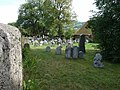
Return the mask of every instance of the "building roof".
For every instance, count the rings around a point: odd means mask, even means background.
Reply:
[[[92,35],[92,33],[91,29],[87,28],[88,22],[85,22],[85,23],[80,29],[76,31],[74,35],[78,35],[77,36],[81,34],[88,35]]]

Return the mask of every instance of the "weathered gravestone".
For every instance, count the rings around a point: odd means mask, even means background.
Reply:
[[[86,52],[85,47],[85,35],[80,35],[79,44],[79,51],[81,51],[85,53]]]
[[[51,49],[48,45],[46,48],[46,52],[50,52],[51,50]]]
[[[72,52],[72,57],[75,59],[79,58],[78,57],[78,47],[76,46],[74,46]]]
[[[0,90],[22,90],[22,61],[21,46],[21,35],[18,29],[14,27],[8,25],[2,24],[0,22]]]
[[[103,63],[101,62],[102,58],[102,55],[99,53],[97,53],[94,58],[94,67],[104,67]]]
[[[62,49],[61,51],[62,46],[58,46],[56,49],[56,52],[54,52],[58,55],[62,54]]]
[[[65,56],[67,59],[71,58],[72,52],[72,47],[69,45],[68,45],[65,50]]]

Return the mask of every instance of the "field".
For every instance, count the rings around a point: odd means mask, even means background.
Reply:
[[[55,55],[55,47],[52,47],[52,51],[50,52],[45,52],[45,46],[39,47],[34,47],[32,45],[30,50],[24,50],[23,69],[24,79],[23,84],[24,82],[24,90],[120,90],[120,64],[114,64],[107,62],[104,61],[105,68],[94,68],[93,65],[93,59],[95,54],[97,50],[96,45],[98,44],[93,44],[89,43],[87,44],[86,45],[86,49],[87,51],[84,59],[69,59],[71,60],[65,59],[65,55],[64,51],[65,47],[61,48],[63,49],[62,55]]]

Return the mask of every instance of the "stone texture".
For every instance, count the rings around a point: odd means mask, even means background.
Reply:
[[[73,59],[77,59],[78,57],[78,47],[76,46],[74,46],[72,51],[72,55]]]
[[[54,52],[58,55],[62,54],[62,50],[60,49],[63,47],[59,46],[56,48],[56,52]]]
[[[21,46],[21,35],[18,29],[14,27],[8,25],[2,24],[0,22],[0,90],[22,90],[22,61]]]
[[[101,62],[102,58],[102,55],[99,53],[97,53],[94,58],[94,67],[104,67],[103,63]]]
[[[71,58],[72,54],[72,49],[71,45],[68,45],[65,50],[65,56],[67,59]]]

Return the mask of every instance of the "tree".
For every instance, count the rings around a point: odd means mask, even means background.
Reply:
[[[19,12],[18,20],[17,21],[18,25],[25,29],[29,32],[29,34],[35,35],[40,34],[40,31],[41,33],[44,27],[44,23],[42,21],[43,17],[42,19],[43,13],[42,7],[43,5],[43,1],[41,0],[28,0],[27,3],[24,4],[20,7]]]
[[[15,27],[16,27],[20,30],[21,34],[25,36],[29,36],[28,32],[26,30],[21,27],[19,27],[19,26],[16,22],[12,22],[7,24]]]
[[[68,29],[70,30],[66,30],[65,34],[65,38],[68,39],[70,39],[73,35],[75,31],[74,32],[73,28]]]
[[[95,36],[99,42],[100,43],[101,51],[102,54],[104,59],[114,62],[120,62],[120,1],[116,0],[96,0],[95,5],[96,3],[96,5],[100,11],[96,13],[97,14],[93,16],[89,22],[89,27],[92,28],[93,32]]]
[[[67,24],[71,23],[72,19],[73,19],[73,15],[70,8],[71,4],[71,0],[27,0],[27,2],[25,4],[21,5],[20,9],[19,10],[19,14],[17,22],[19,26],[25,29],[30,33],[28,34],[37,35],[56,35],[56,34],[60,36],[61,37],[64,32],[63,29],[64,25]]]
[[[56,16],[53,18],[55,18],[54,20],[54,24],[56,28],[55,28],[57,31],[58,36],[61,37],[64,33],[64,26],[67,24],[68,25],[72,23],[74,18],[75,18],[75,15],[70,11],[72,11],[71,8],[72,0],[52,0],[52,2],[54,9],[53,15]]]

